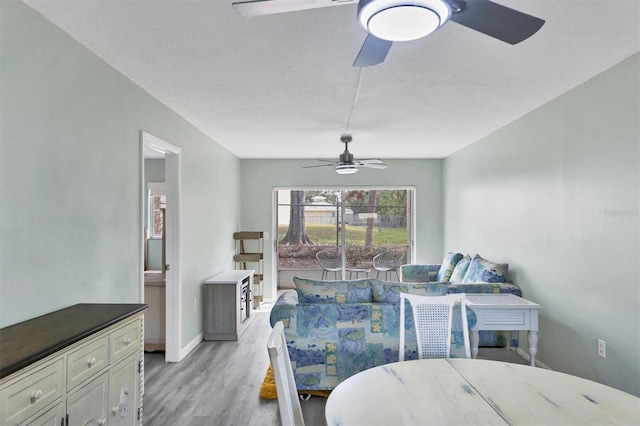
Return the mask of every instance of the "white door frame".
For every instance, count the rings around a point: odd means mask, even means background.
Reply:
[[[140,234],[143,235],[144,223],[144,201],[146,197],[144,170],[144,146],[148,147],[165,154],[166,210],[166,263],[170,266],[166,273],[166,328],[165,361],[170,362],[177,362],[181,360],[182,322],[182,286],[181,277],[182,255],[181,233],[181,149],[142,130],[140,134],[141,182],[141,211]],[[140,238],[140,301],[144,303],[144,251],[143,238]]]

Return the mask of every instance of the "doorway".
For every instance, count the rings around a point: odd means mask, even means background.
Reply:
[[[181,149],[142,130],[140,135],[141,157],[141,203],[140,286],[140,302],[151,304],[148,312],[152,310],[152,302],[157,310],[164,301],[164,316],[153,325],[151,318],[145,320],[155,327],[161,327],[164,335],[165,362],[177,362],[181,360],[181,331],[182,327],[181,304],[182,293],[181,286]],[[149,243],[151,234],[155,235],[154,241],[161,241],[162,253],[158,271],[161,277],[160,284],[164,284],[164,294],[145,294],[145,265],[148,266]],[[164,159],[164,195],[159,192],[158,185],[149,185],[145,172],[145,159]],[[146,274],[153,277],[152,280],[158,280],[158,274]],[[154,289],[157,293],[159,283],[155,283]],[[158,230],[162,230],[162,236],[158,235]],[[162,226],[160,227],[156,221],[161,221]],[[151,198],[151,205],[149,205],[150,194]],[[150,190],[155,191],[154,195]]]

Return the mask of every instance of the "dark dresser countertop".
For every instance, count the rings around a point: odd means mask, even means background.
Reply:
[[[0,379],[48,356],[120,321],[147,309],[147,304],[78,304],[57,311],[0,329]]]

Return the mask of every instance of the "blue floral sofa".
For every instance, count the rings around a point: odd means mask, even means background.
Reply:
[[[509,293],[521,297],[522,293],[520,288],[508,279],[508,264],[489,261],[477,254],[472,258],[468,255],[457,253],[449,252],[440,264],[408,264],[400,266],[400,278],[402,282],[435,283],[447,284],[447,293]],[[499,332],[493,331],[479,331],[479,347],[504,347],[507,343],[506,337]],[[508,343],[512,347],[518,347],[518,339],[513,339]]]
[[[468,255],[449,252],[441,264],[408,264],[400,266],[400,278],[402,282],[411,283],[443,283],[448,285],[448,293],[507,293],[522,296],[521,289],[508,279],[508,263],[498,263],[486,260],[477,254],[472,258]]]
[[[298,390],[330,390],[347,378],[363,370],[399,360],[400,292],[432,296],[447,294],[448,285],[439,283],[431,284],[386,282],[375,279],[365,279],[342,281],[322,281],[293,277],[297,289],[284,291],[271,309],[270,320],[272,326],[279,321],[283,321],[285,335]],[[405,317],[405,360],[417,359],[417,347],[411,309],[407,309]],[[463,356],[464,348],[461,315],[459,305],[454,311],[451,351],[451,356]],[[476,321],[475,313],[467,308],[467,327],[472,327]]]

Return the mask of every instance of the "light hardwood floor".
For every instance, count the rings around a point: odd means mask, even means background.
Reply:
[[[239,426],[252,425],[267,426],[280,424],[276,400],[262,400],[259,396],[259,390],[269,363],[266,347],[267,338],[271,329],[269,323],[269,306],[253,311],[254,319],[239,341],[203,341],[181,363],[165,363],[163,352],[145,353],[145,371],[144,424],[150,426],[224,426],[228,425]],[[308,401],[301,401],[306,426],[325,426],[324,414],[325,398],[313,397]],[[479,358],[491,359],[526,364],[528,363],[514,352],[503,349],[491,349],[481,348]]]

